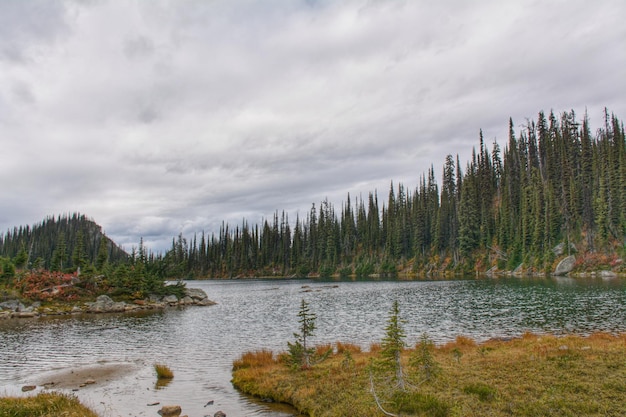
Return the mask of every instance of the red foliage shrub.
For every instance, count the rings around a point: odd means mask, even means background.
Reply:
[[[74,286],[75,275],[42,270],[40,271],[31,271],[26,274],[20,279],[19,284],[21,290],[24,297],[35,300],[43,301],[50,300],[57,300],[72,301],[79,297],[79,289]]]

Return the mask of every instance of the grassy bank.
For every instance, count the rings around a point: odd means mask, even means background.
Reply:
[[[293,370],[283,364],[284,356],[265,351],[246,353],[233,364],[233,384],[242,391],[257,396],[291,404],[303,413],[313,417],[330,416],[384,416],[371,391],[372,383],[381,406],[389,413],[406,416],[622,416],[626,415],[626,335],[614,336],[601,333],[585,337],[575,336],[559,337],[529,334],[510,341],[494,341],[478,344],[469,339],[460,337],[454,342],[433,348],[431,352],[438,369],[437,375],[427,380],[408,365],[412,349],[406,350],[402,357],[407,378],[412,383],[403,391],[394,387],[389,378],[379,371],[369,372],[371,360],[380,357],[379,346],[373,345],[368,352],[362,352],[356,346],[336,345],[330,358],[308,370]]]
[[[23,397],[8,397],[0,398],[0,417],[55,417],[59,416],[70,417],[97,417],[96,413],[83,406],[75,397],[57,393],[51,392],[49,393],[41,393],[35,396]]]

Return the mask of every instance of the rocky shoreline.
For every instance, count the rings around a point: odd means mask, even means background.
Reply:
[[[101,295],[93,302],[85,302],[73,305],[68,304],[60,306],[44,306],[39,302],[35,302],[28,306],[18,300],[10,300],[0,303],[0,319],[25,318],[30,318],[76,314],[126,313],[147,310],[161,310],[174,307],[199,306],[209,306],[217,304],[209,298],[203,290],[195,288],[185,288],[185,297],[179,298],[174,295],[160,297],[153,295],[145,299],[138,299],[131,302],[122,301],[116,302],[107,295]]]

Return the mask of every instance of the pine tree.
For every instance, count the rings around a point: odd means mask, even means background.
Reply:
[[[382,341],[381,362],[384,368],[392,371],[394,375],[394,379],[397,386],[400,390],[405,390],[404,374],[401,359],[401,354],[407,344],[405,343],[406,335],[403,326],[404,321],[400,318],[399,303],[395,300],[392,307],[385,330],[385,336]]]
[[[312,337],[316,327],[316,315],[310,311],[309,305],[303,298],[300,305],[300,309],[298,313],[299,321],[299,332],[293,334],[295,338],[295,343],[288,342],[288,348],[290,356],[290,364],[295,368],[307,369],[311,367],[312,363],[312,358],[315,352],[314,348],[310,347],[309,342],[309,338]]]

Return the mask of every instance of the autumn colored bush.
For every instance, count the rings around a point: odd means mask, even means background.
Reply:
[[[18,285],[24,297],[29,299],[43,301],[55,300],[72,301],[79,298],[81,290],[73,285],[77,279],[76,275],[51,271],[42,270],[38,271],[32,271],[27,273],[20,278]]]

